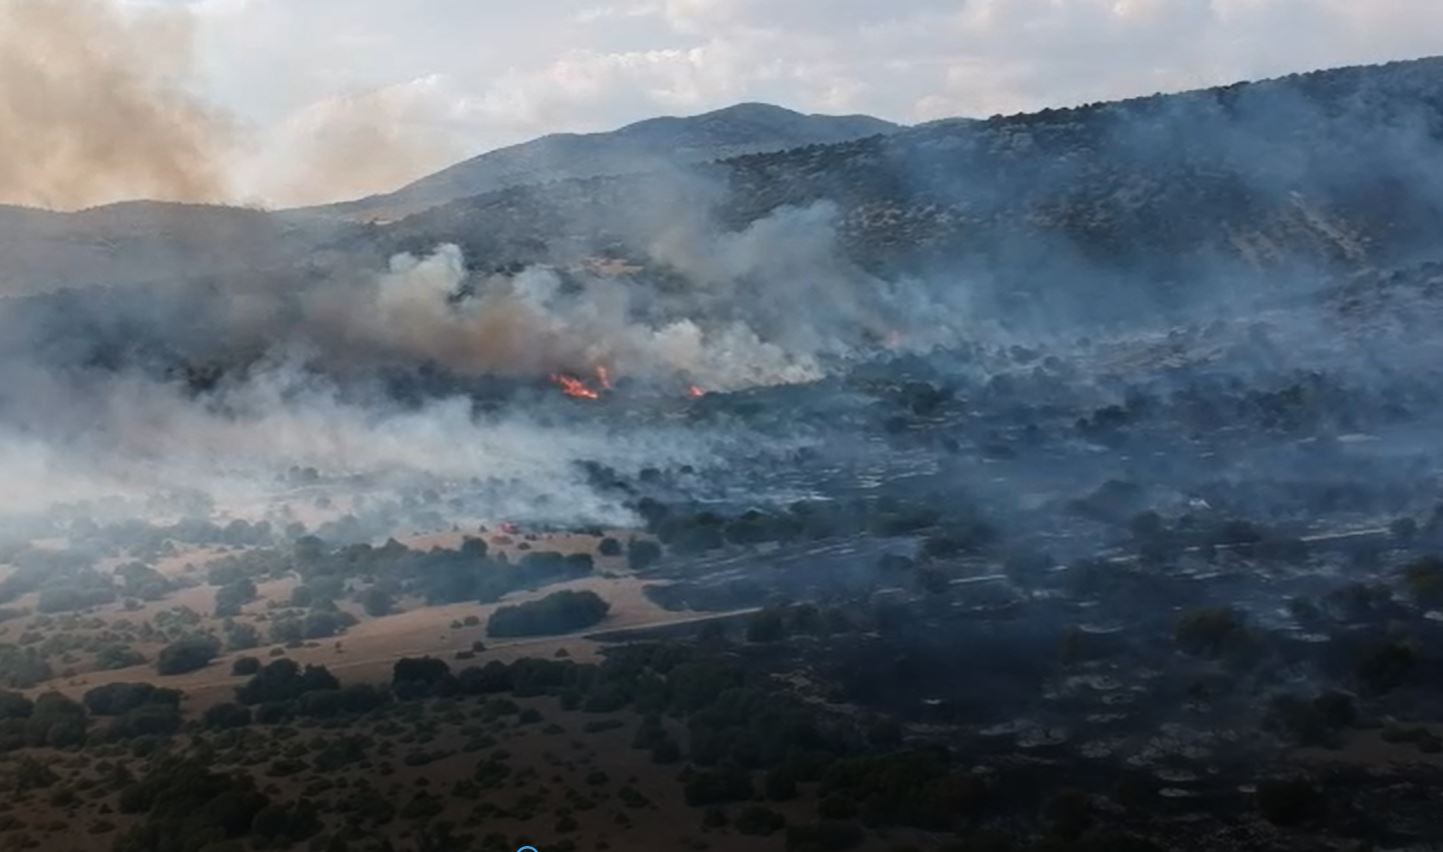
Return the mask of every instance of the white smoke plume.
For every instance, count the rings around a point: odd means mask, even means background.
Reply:
[[[691,385],[716,392],[813,381],[878,348],[899,323],[926,317],[930,332],[907,333],[918,340],[954,332],[913,288],[890,286],[848,264],[837,249],[836,209],[821,205],[778,210],[738,232],[723,232],[705,211],[681,211],[654,234],[646,259],[539,264],[514,273],[476,272],[455,244],[391,257],[384,269],[365,271],[351,254],[311,275],[258,273],[213,287],[157,286],[140,302],[131,293],[68,299],[72,310],[54,314],[37,299],[33,316],[0,309],[0,319],[15,332],[0,398],[0,475],[13,486],[0,512],[31,509],[58,501],[179,491],[204,494],[224,511],[266,505],[292,467],[310,467],[373,493],[425,486],[461,500],[479,517],[618,524],[636,521],[621,499],[592,486],[581,461],[634,471],[644,466],[703,466],[754,438],[736,430],[627,424],[571,406],[545,384],[552,374],[575,373],[594,383],[598,366],[634,391],[684,404]],[[464,389],[428,391],[404,404],[384,385],[388,372],[406,376],[425,365],[440,365],[451,377],[499,379],[537,388],[500,413],[483,413]]]
[[[342,394],[335,385],[292,361],[265,365],[199,399],[175,384],[129,373],[99,386],[67,387],[43,376],[33,376],[27,390],[35,396],[34,422],[57,424],[49,435],[19,424],[0,430],[0,474],[7,483],[0,514],[35,512],[53,503],[178,492],[203,494],[227,511],[268,503],[282,487],[281,476],[294,467],[316,468],[328,480],[377,494],[425,486],[462,499],[474,516],[565,523],[631,524],[636,519],[617,499],[600,494],[588,485],[578,462],[594,461],[634,472],[644,466],[700,463],[711,457],[716,437],[664,428],[615,430],[602,423],[548,423],[519,412],[482,416],[465,397],[442,397],[408,408],[377,395]]]
[[[305,339],[351,366],[369,362],[434,362],[462,374],[534,378],[603,366],[615,375],[660,384],[683,381],[722,391],[817,380],[853,356],[875,352],[881,342],[897,335],[898,324],[927,317],[927,326],[907,339],[935,344],[957,332],[943,318],[957,313],[918,304],[928,297],[918,288],[891,286],[848,265],[836,249],[835,208],[822,203],[808,208],[784,208],[736,233],[721,233],[693,222],[660,233],[651,250],[653,263],[680,274],[687,287],[663,291],[639,269],[608,273],[589,268],[533,266],[515,275],[469,274],[460,248],[443,244],[423,258],[404,253],[392,258],[388,270],[359,287],[321,287],[307,296]]]

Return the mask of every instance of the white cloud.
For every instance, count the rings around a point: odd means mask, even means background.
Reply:
[[[742,100],[765,100],[808,111],[863,111],[900,121],[1009,112],[1199,86],[1322,67],[1443,53],[1443,5],[1433,0],[893,0],[564,0],[527,4],[442,0],[194,0],[207,91],[262,135],[294,133],[326,118],[346,126],[345,113],[376,109],[374,116],[405,125],[394,134],[433,152],[473,153],[553,131],[606,129],[659,113],[695,112]],[[133,5],[166,0],[122,0]]]
[[[240,161],[234,181],[256,199],[271,206],[297,206],[386,192],[456,161],[469,151],[463,95],[448,76],[436,74],[364,92],[328,97],[307,105],[289,115],[283,122],[251,137],[251,154]]]

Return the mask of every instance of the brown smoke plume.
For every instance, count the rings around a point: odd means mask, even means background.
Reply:
[[[230,131],[226,121],[183,90],[182,83],[191,68],[191,28],[187,14],[177,10],[122,13],[105,0],[0,0],[0,152],[0,202],[71,210],[126,198],[213,202],[225,196],[222,162]]]

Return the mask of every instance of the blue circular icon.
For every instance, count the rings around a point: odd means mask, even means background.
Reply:
[[[519,848],[516,852],[540,852],[533,846],[528,845]]]

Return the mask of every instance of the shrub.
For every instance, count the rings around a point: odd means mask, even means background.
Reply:
[[[148,705],[165,705],[178,708],[182,695],[178,690],[158,688],[150,683],[113,683],[93,688],[85,693],[82,700],[87,709],[95,716],[118,716],[140,707]]]
[[[260,635],[256,627],[252,624],[239,622],[228,622],[225,627],[227,650],[234,651],[248,650],[257,647],[260,643]]]
[[[257,592],[254,582],[248,578],[240,578],[219,588],[216,595],[215,608],[215,614],[222,617],[238,615],[244,604],[255,599]]]
[[[0,720],[28,718],[32,714],[34,707],[33,702],[21,693],[5,690],[0,690]]]
[[[812,825],[792,826],[787,828],[786,849],[790,852],[837,852],[855,847],[862,841],[864,834],[856,824],[823,821]]]
[[[199,760],[171,760],[158,762],[143,779],[124,788],[119,797],[118,808],[124,814],[147,814],[140,822],[115,841],[116,849],[198,849],[228,838],[238,838],[249,832],[253,816],[268,805],[267,797],[256,789],[254,781],[244,774],[224,775],[212,772]]]
[[[767,609],[752,615],[747,622],[746,639],[751,642],[763,643],[780,641],[786,637],[786,627],[781,613],[773,609]]]
[[[209,707],[203,716],[203,723],[206,728],[215,729],[228,729],[242,727],[250,724],[252,720],[252,714],[250,709],[235,703],[226,702]]]
[[[1353,673],[1360,686],[1371,694],[1383,694],[1405,684],[1413,677],[1418,661],[1418,654],[1411,646],[1398,642],[1384,642],[1364,649],[1355,661]]]
[[[645,570],[661,558],[662,550],[659,544],[649,539],[631,539],[627,549],[628,568],[636,571]]]
[[[114,739],[131,739],[141,737],[167,737],[179,730],[182,722],[178,707],[166,704],[147,704],[133,709],[114,719],[105,732],[108,737]]]
[[[307,665],[303,671],[294,660],[283,658],[272,661],[246,683],[235,690],[238,703],[249,705],[290,701],[312,691],[339,691],[339,683],[324,666]]]
[[[1231,609],[1221,608],[1200,608],[1184,612],[1175,626],[1174,635],[1175,641],[1184,652],[1195,656],[1218,657],[1230,648],[1246,641],[1246,627],[1241,615]]]
[[[364,591],[361,596],[361,602],[365,612],[372,617],[380,617],[391,614],[394,610],[394,598],[388,590],[382,586],[374,585]]]
[[[161,675],[175,675],[197,670],[205,667],[216,657],[220,650],[220,643],[212,637],[200,636],[182,639],[172,643],[161,650],[156,661],[157,672]]]
[[[610,608],[609,604],[593,592],[565,590],[548,595],[544,598],[513,606],[502,607],[493,613],[487,623],[488,634],[495,636],[526,636],[568,632],[591,626],[603,620]]]
[[[753,805],[743,809],[733,822],[733,826],[740,834],[756,836],[768,836],[785,827],[786,819],[779,813],[763,806]]]
[[[54,613],[86,609],[115,601],[115,591],[108,586],[92,585],[83,586],[54,586],[41,589],[36,607],[40,613]]]
[[[1259,808],[1265,818],[1276,825],[1289,826],[1301,824],[1317,814],[1322,803],[1322,796],[1307,779],[1287,779],[1283,780],[1267,780],[1258,784],[1256,796]]]
[[[957,821],[978,810],[985,791],[985,784],[971,774],[952,769],[947,753],[937,749],[914,749],[887,755],[854,758],[832,764],[825,774],[820,792],[824,796],[835,794],[862,804],[863,817],[870,823],[906,825],[929,830],[952,829]]]
[[[715,770],[705,770],[694,773],[687,781],[684,787],[685,802],[692,806],[702,806],[749,800],[754,794],[750,777],[745,771],[734,768],[722,768]]]
[[[110,644],[103,647],[96,653],[96,666],[103,670],[115,670],[140,665],[146,662],[145,657],[128,646],[119,644]]]
[[[50,666],[34,647],[20,648],[8,645],[0,645],[0,684],[19,689],[28,688],[49,679],[54,675]]]
[[[248,656],[235,659],[232,664],[231,674],[238,676],[250,676],[255,674],[260,670],[261,666],[259,659]]]
[[[1404,571],[1405,581],[1413,598],[1420,606],[1429,607],[1443,606],[1443,559],[1436,557],[1425,557],[1412,562]]]
[[[763,786],[765,796],[771,801],[788,801],[797,797],[798,791],[794,773],[785,768],[778,767],[770,770],[766,773]]]
[[[402,658],[393,665],[392,688],[398,698],[407,699],[434,696],[453,695],[460,691],[459,681],[453,676],[447,663],[437,658],[422,657],[418,658]]]

